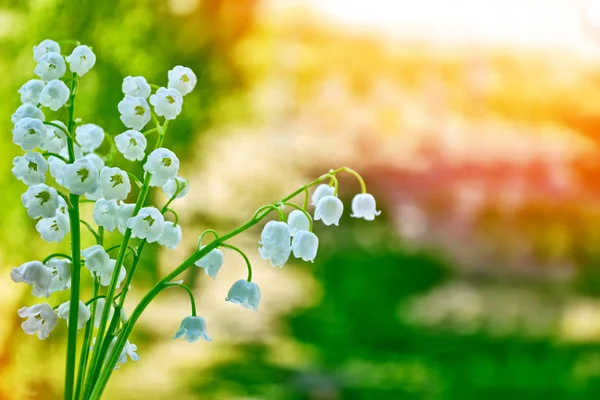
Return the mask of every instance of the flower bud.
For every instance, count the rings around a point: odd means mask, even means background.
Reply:
[[[118,213],[119,207],[117,204],[116,200],[109,200],[101,198],[97,200],[94,206],[93,215],[93,219],[96,224],[103,227],[107,231],[112,232],[118,225],[119,219]]]
[[[67,130],[66,126],[61,121],[55,120],[53,123],[58,125],[64,128],[64,131],[54,126],[46,125],[46,134],[45,138],[40,146],[44,150],[55,153],[60,153],[64,150],[66,150],[67,143],[65,131]]]
[[[362,218],[368,221],[373,221],[381,212],[376,210],[376,203],[375,199],[372,194],[366,193],[355,195],[352,202],[352,212],[351,217],[358,218]]]
[[[288,216],[288,224],[291,236],[294,236],[297,232],[301,231],[305,231],[309,230],[310,226],[310,221],[305,213],[299,210],[293,210]]]
[[[37,119],[41,121],[45,121],[45,117],[42,111],[33,104],[24,104],[19,106],[16,111],[12,114],[11,119],[11,124],[16,124],[22,119],[26,117]]]
[[[169,199],[173,197],[177,191],[177,198],[182,198],[188,193],[189,189],[189,183],[186,179],[179,177],[174,178],[176,179],[171,179],[166,182],[162,187],[162,189]]]
[[[181,241],[182,237],[182,230],[180,225],[174,225],[174,223],[170,221],[166,221],[164,225],[164,229],[162,235],[158,240],[158,243],[170,249],[175,249]]]
[[[147,81],[145,77],[141,76],[131,77],[133,76],[128,76],[124,78],[122,85],[122,92],[126,95],[134,97],[140,97],[145,99],[149,96],[151,92],[151,88]]]
[[[46,84],[41,80],[35,79],[31,79],[21,86],[21,88],[17,91],[20,95],[20,99],[23,104],[28,103],[34,105],[34,106],[40,103],[40,95]]]
[[[301,258],[305,261],[313,262],[317,254],[318,247],[319,243],[318,237],[313,233],[305,230],[297,232],[292,241],[292,249],[293,253],[296,258]]]
[[[57,79],[55,79],[48,82],[41,92],[39,98],[39,102],[44,106],[49,108],[54,111],[56,111],[65,105],[69,98],[70,94],[69,88],[67,87],[65,83]]]
[[[105,137],[104,131],[99,125],[91,124],[84,124],[79,126],[75,129],[75,133],[76,139],[83,151],[87,153],[95,151],[99,147],[100,147]]]
[[[204,269],[205,274],[214,279],[216,279],[217,274],[222,266],[224,261],[224,257],[223,253],[219,248],[213,249],[199,260],[195,262],[195,265]]]
[[[326,184],[319,184],[321,185],[317,186],[311,198],[311,202],[313,206],[317,205],[320,199],[326,196],[333,196],[334,194],[335,188]]]
[[[65,74],[66,70],[66,66],[65,61],[62,56],[58,53],[52,52],[48,52],[43,55],[39,58],[38,63],[33,72],[40,77],[43,81],[48,82],[52,80],[59,79]]]
[[[60,47],[58,43],[54,41],[49,39],[45,39],[37,45],[33,47],[33,52],[34,60],[37,61],[45,54],[51,52],[60,54]]]
[[[82,329],[90,318],[91,314],[89,309],[87,305],[83,301],[79,300],[78,309],[77,330]],[[61,304],[58,308],[57,313],[59,318],[65,319],[68,326],[69,319],[70,301]]]

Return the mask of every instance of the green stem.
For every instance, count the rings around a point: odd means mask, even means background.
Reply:
[[[50,260],[53,258],[62,257],[60,258],[65,258],[71,260],[71,256],[68,255],[63,253],[55,253],[51,254],[43,259],[42,263],[45,264]]]
[[[252,278],[252,269],[250,261],[247,256],[242,250],[235,246],[225,243],[223,243],[219,246],[223,247],[228,248],[237,252],[243,257],[246,263],[248,271],[248,276],[246,281],[251,282]]]
[[[165,286],[165,288],[174,287],[180,287],[187,291],[188,294],[190,298],[192,316],[196,316],[197,314],[196,309],[196,305],[193,293],[191,289],[186,285],[182,283],[167,283],[163,286]]]
[[[72,206],[69,210],[71,238],[71,258],[72,262],[71,281],[70,307],[68,318],[67,350],[65,372],[65,377],[64,400],[73,400],[73,394],[76,364],[77,336],[78,304],[79,304],[81,263],[80,254],[80,232],[79,199],[78,195],[70,194],[70,202]],[[75,91],[77,75],[73,73],[73,80],[71,86],[68,127],[68,131],[71,132],[74,124],[74,109]],[[69,159],[72,163],[75,159],[73,139],[67,135],[67,143]]]
[[[81,218],[80,223],[83,224],[94,237],[96,240],[97,242],[99,239],[99,235],[93,228],[89,223],[84,220],[83,221]]]
[[[61,160],[66,163],[69,163],[69,160],[68,160],[64,157],[56,153],[50,152],[45,152],[41,154],[43,155],[41,156],[45,156],[50,157],[50,156],[55,157]]]

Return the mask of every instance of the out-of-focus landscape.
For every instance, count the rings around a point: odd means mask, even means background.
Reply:
[[[11,175],[11,161],[21,151],[11,143],[10,115],[19,106],[18,88],[33,75],[32,46],[44,39],[75,39],[92,46],[98,58],[94,69],[81,80],[76,115],[114,134],[124,131],[117,109],[123,76],[140,75],[163,86],[173,65],[190,66],[198,75],[196,90],[185,98],[183,114],[172,124],[164,145],[174,150],[183,162],[180,174],[192,182],[189,195],[175,203],[184,231],[184,241],[176,251],[148,245],[133,287],[129,307],[191,251],[200,232],[211,227],[223,233],[246,221],[258,207],[279,198],[331,168],[347,165],[361,172],[383,213],[373,224],[349,218],[350,201],[360,188],[350,175],[340,180],[340,193],[347,210],[338,228],[314,224],[321,243],[316,263],[291,262],[281,270],[258,258],[258,226],[233,241],[249,253],[263,296],[258,314],[223,301],[230,284],[245,274],[243,260],[227,252],[226,263],[214,282],[194,268],[188,276],[214,342],[190,343],[170,340],[189,307],[184,293],[166,292],[149,308],[132,334],[142,360],[115,371],[105,399],[317,399],[451,399],[512,398],[587,399],[600,395],[600,1],[542,0],[363,1],[219,0],[118,1],[0,0],[0,108],[2,209],[0,223],[0,400],[56,399],[62,391],[66,330],[63,323],[45,342],[22,333],[16,309],[36,301],[23,286],[10,282],[9,269],[68,247],[68,240],[57,246],[43,242],[19,201],[25,186]]]

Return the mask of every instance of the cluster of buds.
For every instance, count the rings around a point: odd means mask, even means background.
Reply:
[[[173,339],[183,338],[192,343],[201,338],[210,342],[205,319],[197,315],[193,291],[181,281],[173,279],[194,264],[215,280],[225,260],[222,249],[234,250],[245,259],[248,270],[248,276],[233,283],[226,297],[226,301],[257,311],[262,293],[252,278],[252,267],[246,253],[226,241],[257,224],[273,212],[280,217],[265,224],[259,241],[258,254],[273,266],[282,268],[291,256],[312,263],[317,256],[319,239],[313,232],[314,221],[337,226],[345,207],[337,196],[338,186],[337,173],[348,172],[358,177],[362,190],[352,201],[352,217],[373,220],[379,212],[360,175],[345,167],[327,173],[278,202],[260,208],[245,225],[221,237],[214,229],[203,232],[194,253],[170,274],[158,282],[128,317],[123,305],[145,243],[156,243],[170,249],[176,249],[182,239],[182,230],[172,203],[188,193],[190,183],[179,175],[180,162],[176,154],[163,146],[168,124],[182,112],[184,97],[192,92],[197,82],[195,74],[187,67],[177,66],[168,72],[168,83],[166,87],[149,84],[143,76],[125,77],[122,84],[123,99],[116,105],[126,130],[114,136],[99,126],[74,117],[74,105],[80,78],[89,72],[97,59],[90,47],[77,44],[69,56],[62,56],[59,43],[45,39],[32,50],[37,65],[33,72],[41,78],[28,81],[19,90],[22,104],[12,116],[14,142],[27,153],[13,160],[13,175],[28,186],[21,198],[29,218],[37,220],[36,229],[46,242],[61,242],[69,235],[72,254],[53,253],[41,261],[29,261],[11,271],[12,281],[30,285],[33,297],[48,298],[56,292],[70,291],[70,300],[54,305],[43,303],[21,308],[17,315],[26,319],[21,326],[27,334],[37,334],[39,339],[47,339],[62,318],[68,326],[66,398],[99,398],[111,372],[129,359],[138,361],[137,346],[129,341],[129,334],[140,315],[159,292],[169,287],[182,287],[190,296],[191,314],[183,319]],[[161,189],[169,200],[161,208],[146,204],[148,193],[153,187]],[[112,164],[121,156],[121,164],[142,162],[144,175],[140,178]],[[92,283],[89,301],[81,300],[81,271],[87,271]],[[84,330],[77,383],[74,377],[77,330]],[[98,243],[81,250],[81,228],[83,224]],[[96,227],[80,218],[80,203],[94,204],[90,214]],[[45,108],[57,113],[63,108],[68,109],[68,118],[46,121]],[[158,136],[153,150],[147,150],[149,138],[153,133]],[[305,194],[303,207],[291,202],[296,195]],[[105,247],[105,241],[118,236],[120,244]],[[309,191],[314,186],[312,202],[313,214],[308,209]],[[202,245],[205,234],[213,234],[214,241]],[[133,185],[138,185],[137,199],[131,199]],[[133,260],[128,269],[124,262],[130,254]],[[156,127],[143,130],[153,120]],[[293,210],[286,216],[287,206]]]

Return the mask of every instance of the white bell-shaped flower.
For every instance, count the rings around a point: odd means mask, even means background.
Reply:
[[[40,58],[45,54],[51,52],[60,54],[60,47],[58,43],[54,41],[49,39],[45,39],[37,45],[33,47],[33,56],[35,61],[39,61]]]
[[[87,45],[81,45],[76,47],[70,55],[65,58],[69,63],[71,71],[76,73],[80,76],[85,75],[94,65],[96,61],[96,57],[92,50]]]
[[[56,326],[58,322],[58,315],[50,305],[46,303],[41,304],[37,304],[30,307],[22,307],[18,312],[19,317],[28,319],[21,324],[21,326],[24,332],[29,335],[34,335],[37,331],[37,337],[41,340],[47,339],[50,333]]]
[[[47,242],[59,242],[63,240],[65,236],[69,233],[70,229],[69,217],[58,211],[54,217],[43,218],[38,221],[36,225],[36,229],[40,234],[42,239]]]
[[[102,317],[106,303],[106,302],[105,298],[100,298],[96,300],[96,311],[94,321],[94,326],[98,329],[101,323]],[[110,307],[108,321],[111,321],[115,311],[113,306]]]
[[[317,254],[319,242],[318,237],[314,233],[304,230],[296,233],[292,241],[292,250],[295,258],[301,258],[305,261],[313,262]]]
[[[101,198],[96,201],[94,206],[93,215],[93,219],[96,224],[103,227],[107,231],[111,232],[118,226],[119,218],[118,212],[119,208],[117,204],[116,200],[109,200]]]
[[[125,159],[132,161],[141,160],[145,157],[145,151],[147,144],[147,139],[143,134],[135,130],[128,130],[116,136],[114,140],[117,148],[123,155]]]
[[[326,184],[321,184],[316,187],[316,188],[311,198],[311,202],[313,206],[316,206],[321,199],[326,196],[333,196],[334,194],[335,188]]]
[[[288,216],[288,224],[291,236],[294,236],[297,232],[301,231],[305,231],[309,230],[310,225],[310,221],[304,212],[296,209],[291,212]]]
[[[288,259],[291,251],[290,241],[291,237],[289,226],[285,222],[275,221],[269,221],[263,229],[259,243],[263,246],[259,248],[259,253],[261,258],[270,260],[270,261],[273,266],[282,267]]]
[[[131,189],[130,179],[127,173],[121,169],[116,167],[111,168],[107,167],[103,167],[100,174],[100,187],[102,191],[102,194],[105,199],[125,200],[127,197]]]
[[[122,202],[119,206],[117,211],[118,219],[118,223],[117,227],[120,233],[123,234],[127,228],[127,223],[129,219],[133,216],[133,212],[135,208],[135,204],[131,203],[124,203]]]
[[[64,131],[54,126],[48,125],[46,127],[46,136],[42,143],[40,147],[44,150],[55,153],[59,153],[66,149],[67,143],[65,131],[67,130],[66,126],[60,121],[56,120],[51,122],[60,126],[64,127]]]
[[[197,82],[196,76],[190,68],[181,66],[176,66],[168,72],[168,88],[177,90],[184,96],[191,92],[194,88]]]
[[[51,175],[59,185],[64,186],[64,179],[63,181],[64,173],[64,167],[68,164],[58,157],[51,156],[48,158],[48,162]]]
[[[333,196],[325,196],[319,200],[315,210],[314,216],[314,220],[322,220],[323,223],[328,226],[331,225],[338,225],[343,212],[344,207],[342,202],[337,197]]]
[[[21,88],[17,91],[20,95],[20,99],[22,103],[28,103],[33,105],[37,105],[40,101],[40,95],[46,84],[41,80],[35,79],[31,79],[21,86]]]
[[[80,158],[88,160],[99,172],[104,168],[105,164],[104,160],[96,153],[89,153],[84,156]],[[103,197],[102,191],[99,183],[97,188],[94,192],[90,193],[86,193],[85,197],[93,201],[98,200]]]
[[[165,148],[158,148],[153,151],[149,155],[146,162],[143,167],[145,171],[153,175],[152,176],[150,182],[150,186],[163,186],[170,180],[176,178],[179,167],[179,160],[173,152]]]
[[[65,105],[69,98],[70,94],[69,89],[65,83],[57,79],[55,79],[48,82],[43,89],[40,94],[39,98],[39,102],[44,106],[49,108],[54,111],[56,111]]]
[[[116,259],[110,259],[103,269],[97,272],[97,276],[99,276],[100,280],[100,284],[103,286],[109,286],[116,266]],[[117,280],[116,288],[120,288],[121,283],[122,283],[126,276],[126,270],[124,266],[121,266]]]
[[[77,330],[82,329],[90,318],[91,314],[90,310],[86,304],[83,301],[79,300],[78,314],[77,323]],[[58,307],[57,312],[59,318],[65,319],[68,325],[70,305],[70,301],[66,301],[68,302],[63,303]]]
[[[58,200],[58,193],[55,189],[44,184],[37,184],[29,187],[26,192],[22,194],[21,199],[22,203],[27,209],[27,213],[30,218],[36,219],[41,217],[48,218],[56,216],[56,211],[59,205]]]
[[[103,247],[100,245],[95,245],[90,247],[83,250],[81,255],[85,262],[85,266],[90,272],[95,273],[99,273],[102,271],[107,269],[110,261],[110,257]]]
[[[261,298],[261,293],[257,284],[253,282],[249,282],[244,279],[240,279],[233,284],[228,293],[226,300],[234,304],[238,304],[245,308],[253,309],[256,312]]]
[[[141,76],[132,77],[134,76],[128,76],[124,78],[122,85],[122,92],[126,95],[134,97],[148,98],[151,92],[151,88],[147,81],[145,77]]]
[[[68,188],[73,194],[82,195],[88,193],[93,193],[98,189],[99,181],[99,172],[88,159],[82,158],[71,164],[67,164],[64,168],[63,179],[64,186]]]
[[[182,320],[179,330],[175,334],[173,338],[175,340],[185,336],[185,340],[189,343],[195,342],[200,338],[201,338],[207,341],[212,341],[212,337],[211,339],[206,332],[206,322],[204,318],[197,316],[188,316]]]
[[[164,230],[165,221],[163,216],[158,209],[151,207],[144,207],[139,211],[137,215],[129,219],[126,226],[132,230],[132,236],[136,238],[145,239],[150,243],[155,242],[160,238]]]
[[[75,133],[76,139],[83,151],[87,153],[95,151],[99,147],[100,147],[105,137],[105,132],[100,126],[90,123],[81,125],[76,128]]]
[[[12,141],[26,151],[30,151],[41,146],[45,139],[46,135],[46,127],[41,120],[28,117],[26,117],[19,120],[14,127],[12,131],[13,135]]]
[[[162,187],[162,189],[169,199],[173,197],[177,191],[177,198],[181,198],[185,196],[189,191],[189,183],[186,179],[179,177],[174,178],[176,179],[171,179],[165,183]]]
[[[373,195],[366,193],[356,194],[353,199],[352,204],[352,212],[351,217],[358,218],[362,218],[368,221],[373,221],[375,217],[381,214],[381,211],[376,210],[376,201]]]
[[[151,117],[150,109],[146,99],[139,97],[135,97],[127,95],[118,104],[118,110],[121,114],[120,119],[126,127],[134,129],[138,131],[142,130],[145,125],[150,121]]]
[[[11,123],[16,125],[20,120],[27,117],[40,120],[41,121],[45,121],[45,117],[42,111],[33,104],[27,104],[23,104],[17,108],[17,109],[11,116]]]
[[[48,82],[52,80],[59,79],[65,74],[66,70],[66,65],[65,61],[62,56],[58,53],[52,52],[48,52],[43,55],[39,58],[38,63],[34,69],[34,73],[40,77],[43,81]]]
[[[149,101],[154,107],[155,113],[159,116],[164,116],[166,120],[173,120],[182,112],[183,98],[179,90],[160,87],[156,93],[151,95]]]
[[[165,221],[164,225],[164,229],[162,234],[158,241],[159,244],[164,246],[170,249],[174,249],[178,246],[181,241],[182,237],[182,230],[180,224],[176,225],[170,221]]]
[[[51,294],[58,291],[63,291],[68,289],[71,285],[71,262],[69,259],[59,258],[53,258],[46,263],[47,268],[51,269],[53,275],[49,290]]]
[[[39,261],[31,261],[23,264],[17,268],[12,268],[10,275],[11,279],[16,283],[26,283],[32,286],[32,295],[36,297],[49,297],[50,293],[50,287],[53,275],[52,270]]]
[[[18,156],[13,159],[13,167],[11,171],[15,177],[24,183],[29,186],[39,184],[45,182],[45,174],[48,170],[48,164],[44,157],[40,153],[32,152],[33,153],[28,153],[23,156]]]
[[[213,249],[199,260],[195,262],[195,265],[204,269],[205,274],[215,280],[219,271],[223,264],[224,260],[224,256],[223,252],[219,248]]]
[[[56,211],[57,213],[61,213],[65,215],[68,215],[68,206],[64,198],[63,198],[59,196],[58,199],[58,207]]]

